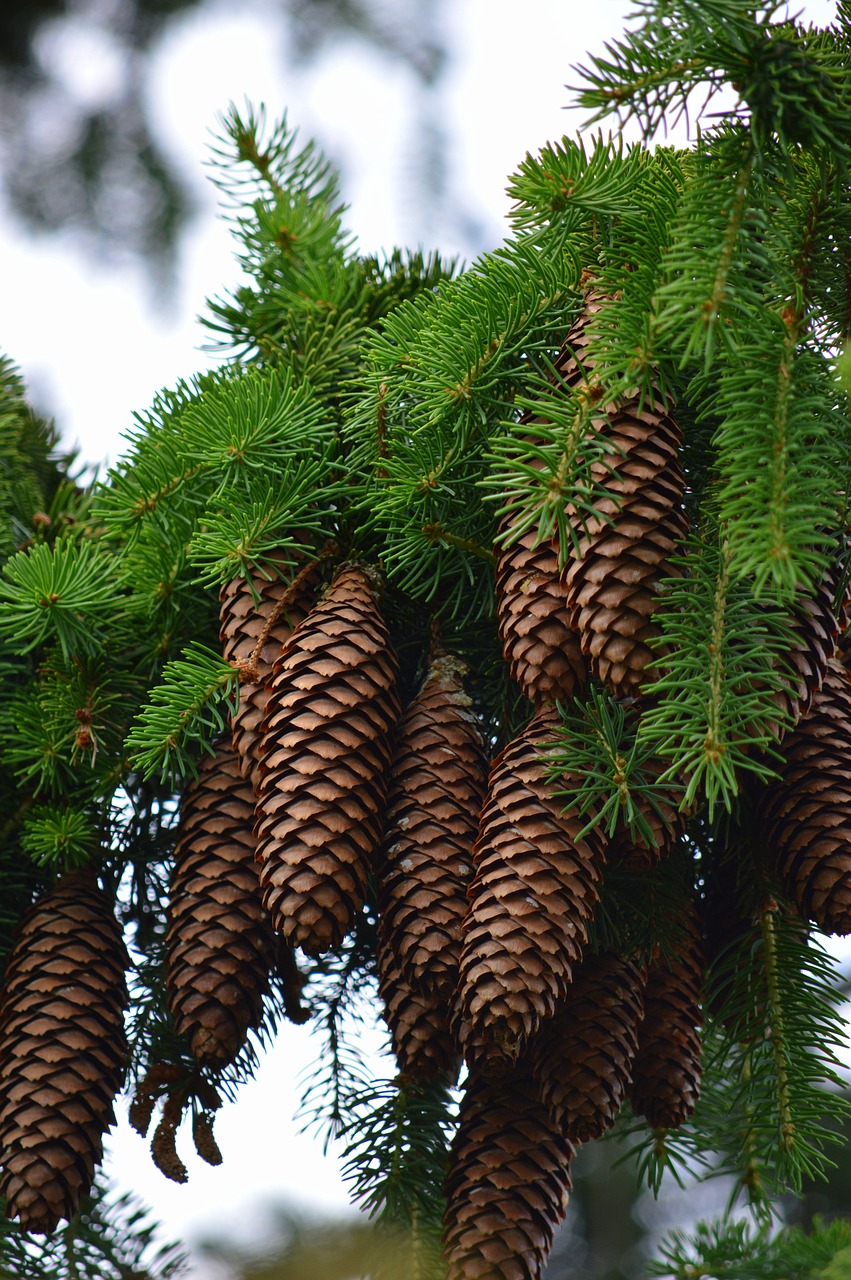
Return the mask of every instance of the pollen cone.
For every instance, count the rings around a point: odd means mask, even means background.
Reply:
[[[644,1018],[639,1028],[639,1048],[633,1064],[633,1079],[630,1095],[634,1112],[645,1117],[652,1128],[677,1128],[693,1111],[699,1095],[701,1076],[701,1036],[702,1016],[699,1003],[704,971],[702,942],[696,913],[691,912],[683,938],[670,958],[660,955],[650,967],[644,995]]]
[[[363,904],[366,879],[381,835],[391,750],[390,734],[398,718],[397,661],[367,573],[355,564],[340,569],[327,592],[294,632],[274,667],[261,749],[261,783],[256,830],[264,900],[276,927],[292,945],[314,955],[338,946]]]
[[[790,897],[802,914],[827,933],[844,934],[851,932],[851,713],[851,685],[847,671],[837,659],[830,660],[822,688],[814,694],[809,712],[783,740],[784,762],[776,767],[779,777],[768,784],[757,800],[758,827]]]
[[[89,1192],[102,1152],[103,1135],[113,1121],[113,1100],[122,1083],[128,1054],[123,1015],[128,1000],[125,979],[126,952],[110,901],[89,875],[71,874],[32,907],[21,923],[8,964],[0,1017],[0,1195],[6,1196],[8,1216],[18,1218],[25,1231],[52,1233],[60,1220],[74,1216],[82,1196]]]
[[[167,943],[168,976],[167,983],[168,1002],[178,1032],[186,1036],[197,1062],[223,1066],[236,1058],[250,1029],[258,1028],[274,956],[273,931],[261,901],[258,869],[254,860],[254,794],[250,782],[242,776],[234,748],[221,744],[216,754],[203,760],[197,780],[189,784],[184,794],[171,883]]]
[[[558,1131],[576,1144],[600,1137],[614,1122],[632,1077],[632,1064],[638,1048],[638,1028],[643,1016],[645,975],[637,965],[610,952],[584,960],[554,1016],[543,1025],[529,1048],[529,1062],[542,1098]]]
[[[580,839],[578,834],[587,821],[572,814],[563,814],[548,782],[543,758],[556,733],[557,714],[544,708],[494,762],[474,855],[476,871],[469,890],[469,910],[465,922],[460,977],[460,1035],[470,1058],[493,1055],[514,1060],[542,1021],[551,1016],[567,988],[587,937],[587,927],[596,905],[603,853],[602,837],[594,830]]]
[[[606,458],[592,467],[592,482],[604,486],[608,495],[597,503],[593,516],[570,508],[567,514],[577,543],[567,567],[565,580],[573,627],[580,633],[582,650],[590,659],[592,671],[619,696],[637,696],[645,685],[656,678],[653,643],[661,633],[653,619],[662,579],[673,575],[670,559],[688,529],[682,502],[686,482],[680,459],[681,432],[666,396],[654,389],[650,395],[626,397],[592,417],[588,430],[601,436],[611,446]],[[595,318],[605,300],[592,290],[583,311],[567,336],[558,367],[567,386],[584,389],[592,403],[600,397],[600,389],[594,385],[594,362],[586,352]]]
[[[276,575],[274,564],[268,571],[270,577],[256,568],[249,580],[240,576],[222,586],[220,593],[220,637],[224,660],[241,667],[238,708],[231,721],[234,744],[243,774],[250,778],[255,789],[259,788],[259,732],[268,699],[268,682],[274,663],[293,630],[306,617],[319,575],[319,562],[304,567],[293,581],[289,582]],[[255,656],[253,670],[248,668],[261,634],[272,619],[266,639]],[[291,565],[281,564],[281,570],[292,573]]]
[[[506,1078],[497,1079],[471,1074],[461,1103],[458,1128],[452,1144],[446,1186],[447,1206],[444,1222],[444,1251],[448,1280],[539,1280],[556,1230],[564,1215],[571,1186],[569,1168],[574,1151],[570,1143],[556,1132],[526,1066],[517,1065]]]
[[[487,766],[481,734],[462,683],[463,664],[450,654],[435,657],[422,688],[403,717],[391,772],[379,897],[379,925],[385,944],[413,985],[444,994],[447,1000],[457,983],[461,941],[461,922],[467,906],[466,889],[472,874],[472,853],[487,776]]]

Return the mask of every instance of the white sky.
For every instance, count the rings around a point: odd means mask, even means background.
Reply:
[[[237,279],[229,234],[215,216],[214,195],[202,173],[215,116],[233,102],[265,103],[272,119],[286,109],[305,137],[314,135],[343,166],[343,193],[352,206],[348,220],[366,250],[420,242],[448,253],[470,250],[444,227],[440,243],[434,245],[404,180],[419,122],[411,75],[376,54],[364,53],[345,41],[301,73],[288,65],[285,33],[271,0],[236,5],[216,1],[174,24],[150,65],[146,87],[160,139],[195,183],[203,209],[183,238],[177,290],[167,310],[160,309],[143,268],[107,269],[92,262],[70,235],[32,240],[0,212],[0,347],[22,367],[38,405],[55,414],[65,433],[92,463],[117,458],[133,411],[146,408],[156,390],[211,364],[197,319],[207,295],[225,292]],[[504,233],[505,181],[524,154],[581,126],[581,113],[566,110],[571,66],[620,32],[630,6],[623,0],[525,0],[520,21],[515,0],[444,0],[454,57],[439,103],[451,137],[452,183],[464,206],[483,226],[485,247],[493,247]],[[179,1148],[191,1174],[184,1188],[165,1181],[123,1115],[109,1146],[111,1168],[119,1185],[134,1188],[148,1201],[168,1231],[185,1239],[224,1232],[243,1239],[261,1229],[261,1204],[287,1198],[318,1209],[339,1210],[348,1203],[333,1154],[323,1158],[318,1142],[294,1132],[295,1079],[313,1061],[309,1028],[288,1026],[235,1107],[225,1106],[216,1125],[225,1164],[213,1170],[194,1157],[188,1132],[180,1134]],[[78,25],[61,28],[43,47],[43,54],[73,94],[102,103],[120,81],[121,67],[108,40]],[[835,6],[825,0],[792,6],[817,24],[831,20]],[[194,1280],[213,1280],[213,1270],[198,1262]]]

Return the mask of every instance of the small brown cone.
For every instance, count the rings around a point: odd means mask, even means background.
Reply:
[[[101,1156],[103,1135],[113,1121],[113,1100],[122,1083],[128,1054],[123,1018],[128,999],[125,978],[126,952],[110,901],[89,875],[70,874],[30,909],[21,923],[8,965],[0,1019],[0,1193],[6,1197],[8,1216],[18,1218],[25,1231],[52,1233],[60,1220],[74,1216],[82,1196],[89,1192]]]
[[[366,880],[381,834],[391,749],[390,735],[398,718],[397,661],[367,573],[356,565],[341,568],[323,598],[294,632],[274,668],[261,749],[261,787],[258,805],[257,837],[264,900],[277,930],[293,945],[315,955],[338,946],[363,904]]]
[[[224,659],[240,668],[241,674],[238,709],[232,718],[233,745],[237,752],[242,773],[250,779],[256,791],[259,786],[259,753],[260,727],[268,701],[268,682],[274,663],[295,627],[306,617],[319,574],[320,566],[318,561],[304,567],[291,583],[275,575],[275,566],[270,567],[271,579],[257,569],[249,581],[240,576],[223,585],[220,592],[220,637]],[[263,632],[269,627],[264,643],[255,655],[255,650]],[[291,566],[281,565],[282,569],[291,571]]]
[[[572,627],[566,587],[559,570],[557,554],[549,543],[536,544],[534,527],[509,545],[498,549],[496,580],[498,633],[511,674],[526,696],[536,705],[572,698],[584,685],[587,675],[578,635]]]
[[[602,839],[595,829],[581,839],[577,836],[587,820],[560,812],[560,803],[553,798],[542,759],[555,736],[558,719],[553,709],[543,709],[494,762],[474,855],[476,870],[469,891],[469,911],[465,921],[460,976],[460,1035],[470,1057],[482,1054],[514,1060],[543,1020],[551,1016],[564,995],[587,938],[587,927],[596,906],[604,850]]]
[[[633,1078],[630,1095],[634,1113],[645,1117],[651,1128],[677,1128],[693,1111],[700,1093],[702,1015],[699,1003],[704,974],[703,948],[696,912],[689,914],[685,935],[670,958],[659,956],[650,967],[644,995],[644,1018],[639,1027],[639,1048],[633,1063]]]
[[[196,1061],[221,1067],[233,1061],[244,1044],[248,1031],[259,1027],[274,954],[274,933],[261,901],[258,870],[254,858],[254,795],[251,783],[242,777],[236,752],[231,745],[220,745],[215,755],[202,761],[197,780],[188,785],[183,800],[171,882],[167,941],[168,1003],[178,1032],[186,1037]]]
[[[780,777],[767,785],[757,799],[758,830],[764,835],[766,846],[784,882],[786,892],[804,916],[828,933],[843,934],[851,933],[851,683],[844,667],[837,659],[830,660],[822,689],[814,694],[810,711],[783,740],[784,762],[776,768]]]
[[[605,461],[592,465],[592,483],[602,485],[609,495],[597,504],[594,517],[570,508],[567,514],[577,543],[565,576],[572,625],[580,633],[582,652],[590,658],[592,670],[618,696],[638,696],[643,686],[656,678],[653,643],[661,633],[654,619],[661,579],[673,575],[670,559],[688,529],[682,502],[686,483],[680,459],[681,433],[665,396],[654,390],[652,395],[627,397],[595,416],[588,427],[613,446]],[[585,308],[567,336],[558,366],[565,383],[577,390],[586,385],[592,403],[600,393],[593,383],[593,360],[586,351],[595,318],[604,301],[593,289],[587,296]]]
[[[461,1062],[461,1053],[450,1028],[448,1004],[444,997],[432,991],[427,991],[412,983],[399,964],[397,956],[386,943],[378,942],[379,991],[384,1007],[383,1016],[390,1032],[393,1051],[401,1073],[411,1080],[426,1080],[444,1076],[456,1080]]]
[[[472,854],[487,777],[487,765],[481,734],[462,683],[463,664],[451,655],[441,653],[432,663],[422,689],[403,716],[392,766],[379,894],[379,927],[385,943],[414,986],[443,993],[447,999],[457,983],[461,941],[461,922],[467,906],[466,889],[472,874]]]
[[[784,656],[790,671],[789,689],[776,692],[775,701],[788,719],[774,726],[775,735],[781,740],[789,731],[787,725],[790,720],[792,727],[809,711],[814,696],[822,687],[830,661],[836,653],[840,630],[846,624],[846,602],[841,602],[838,617],[834,605],[838,584],[838,569],[831,565],[815,589],[798,595],[791,609],[788,621],[792,634],[792,640]]]
[[[643,1017],[645,975],[637,965],[610,952],[587,958],[578,970],[564,1000],[551,1020],[544,1024],[529,1049],[529,1062],[542,1098],[558,1131],[574,1143],[583,1143],[601,1136],[614,1123],[632,1077],[632,1064],[638,1049],[638,1028]]]
[[[556,1230],[564,1215],[571,1186],[569,1168],[574,1151],[570,1143],[556,1132],[526,1066],[517,1065],[506,1078],[496,1079],[471,1074],[461,1103],[458,1128],[452,1144],[446,1185],[447,1207],[444,1222],[444,1251],[448,1280],[539,1280]]]

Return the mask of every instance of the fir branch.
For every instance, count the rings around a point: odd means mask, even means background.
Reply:
[[[101,624],[117,608],[112,555],[96,542],[65,536],[52,543],[33,546],[28,553],[19,552],[8,561],[4,569],[4,581],[0,583],[0,636],[13,651],[25,653],[53,638],[57,641],[66,660],[75,654],[84,655],[95,653],[102,647]]]
[[[175,780],[197,773],[192,748],[200,744],[207,750],[215,737],[227,727],[227,714],[235,711],[239,676],[237,669],[223,661],[220,654],[195,641],[184,649],[181,657],[166,664],[160,684],[152,689],[149,703],[138,713],[126,741],[127,754],[147,779],[156,774]]]
[[[687,782],[683,803],[690,806],[701,792],[707,797],[710,819],[718,806],[729,809],[738,793],[742,775],[774,776],[765,754],[771,754],[784,715],[774,695],[788,687],[785,659],[791,644],[791,633],[782,610],[756,598],[750,583],[732,580],[730,569],[731,552],[722,533],[720,542],[697,538],[690,540],[687,555],[679,561],[684,577],[667,580],[663,606],[655,616],[663,628],[658,660],[661,677],[649,690],[657,697],[642,719],[638,732],[638,743],[671,764],[662,780],[679,775]]]
[[[552,749],[546,752],[547,774],[555,797],[562,801],[564,809],[590,819],[577,838],[598,826],[611,838],[619,825],[625,825],[633,839],[643,842],[650,849],[655,848],[655,836],[646,815],[652,809],[664,819],[662,803],[684,787],[676,783],[659,784],[655,775],[646,771],[653,757],[648,748],[637,741],[637,716],[630,713],[605,690],[593,687],[586,702],[576,698],[572,706],[562,707],[562,721]]]
[[[775,1280],[781,1276],[786,1280],[840,1280],[851,1260],[851,1222],[838,1218],[826,1224],[817,1218],[809,1235],[798,1226],[778,1231],[767,1224],[757,1228],[747,1221],[725,1218],[711,1223],[699,1222],[691,1234],[681,1230],[672,1231],[660,1244],[660,1257],[651,1264],[649,1275],[670,1280],[691,1280],[699,1276],[711,1276],[721,1280]]]
[[[48,1238],[40,1237],[37,1242],[7,1219],[0,1199],[0,1273],[23,1280],[105,1280],[176,1280],[188,1274],[188,1259],[180,1245],[161,1240],[161,1227],[150,1217],[150,1211],[132,1194],[115,1195],[99,1180],[71,1222]]]

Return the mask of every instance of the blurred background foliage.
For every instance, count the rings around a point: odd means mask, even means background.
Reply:
[[[181,232],[193,212],[193,189],[152,128],[151,96],[145,73],[147,61],[178,22],[218,9],[217,0],[6,0],[0,7],[0,182],[7,206],[33,231],[74,230],[99,257],[142,258],[167,281],[173,266]],[[353,39],[402,65],[412,76],[420,101],[420,129],[411,146],[419,152],[412,167],[423,201],[440,202],[445,189],[445,135],[437,105],[441,80],[449,60],[445,25],[440,22],[440,0],[246,0],[240,11],[262,11],[272,29],[283,20],[287,37],[280,50],[283,75],[286,61],[303,68],[341,38]],[[95,60],[100,70],[96,88],[75,77],[73,64]]]

